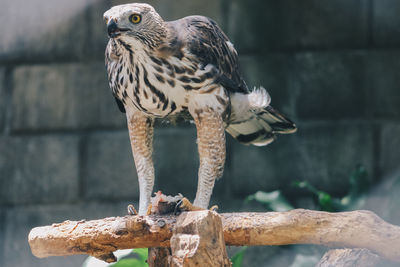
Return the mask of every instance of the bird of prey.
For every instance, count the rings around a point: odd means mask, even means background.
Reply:
[[[198,149],[200,164],[198,174],[198,186],[193,206],[205,209],[208,207],[215,180],[222,176],[225,162],[225,130],[241,143],[263,146],[272,142],[277,134],[293,133],[297,130],[295,124],[270,106],[270,96],[263,87],[249,90],[239,70],[238,55],[233,45],[217,24],[213,20],[203,16],[189,16],[173,21],[164,21],[151,5],[140,3],[133,3],[113,7],[104,13],[104,19],[107,25],[109,40],[105,54],[105,61],[110,87],[120,110],[126,114],[132,151],[138,176],[140,193],[139,202],[139,215],[146,215],[154,183],[154,168],[152,158],[152,143],[154,119],[188,114],[196,125]]]

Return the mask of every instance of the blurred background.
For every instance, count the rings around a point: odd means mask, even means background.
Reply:
[[[201,1],[175,0],[146,1],[153,5],[164,19],[171,20],[195,14],[208,16],[216,20],[232,41],[239,53],[242,70],[249,87],[264,85],[272,97],[272,105],[295,121],[299,129],[296,134],[283,136],[267,147],[251,147],[242,145],[228,136],[227,159],[224,177],[216,183],[211,204],[218,204],[221,211],[268,210],[268,205],[255,200],[245,202],[246,197],[258,191],[270,192],[275,190],[294,207],[324,209],[320,197],[339,200],[355,191],[363,193],[354,207],[372,210],[389,222],[400,225],[400,190],[400,15],[400,0],[205,0]],[[1,30],[0,47],[0,266],[80,266],[86,256],[37,259],[32,256],[27,241],[28,232],[33,227],[68,220],[90,219],[125,215],[127,203],[137,204],[139,192],[124,114],[120,113],[111,95],[104,66],[104,53],[107,37],[102,15],[109,7],[129,1],[81,0],[1,0],[0,19]],[[194,126],[188,123],[176,126],[159,122],[154,137],[156,176],[156,189],[172,195],[182,193],[193,200],[196,191],[198,160]],[[249,249],[244,258],[244,266],[290,266],[299,250],[310,251],[309,247],[287,246],[283,247],[260,247]],[[308,182],[295,185],[296,180]]]

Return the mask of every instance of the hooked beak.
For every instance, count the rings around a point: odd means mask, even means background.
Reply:
[[[122,32],[128,31],[130,29],[123,29],[119,28],[117,24],[114,19],[111,19],[107,26],[108,35],[111,39],[112,38],[119,36],[121,33]]]

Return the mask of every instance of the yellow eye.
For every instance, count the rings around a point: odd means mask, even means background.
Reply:
[[[106,24],[108,24],[109,20],[106,16],[104,19]]]
[[[138,14],[134,14],[130,16],[130,21],[135,24],[137,24],[141,22],[141,16]]]

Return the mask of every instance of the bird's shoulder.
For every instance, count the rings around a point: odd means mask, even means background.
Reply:
[[[218,60],[217,56],[213,58],[208,52],[212,52],[212,50],[222,49],[222,50],[226,49],[225,53],[237,56],[237,53],[233,46],[234,45],[229,45],[230,41],[215,21],[210,18],[203,16],[188,16],[181,19],[169,22],[170,29],[172,29],[173,35],[183,44],[188,48],[189,52],[199,57],[199,59],[209,61]],[[216,61],[211,63],[217,63]]]
[[[205,16],[189,16],[178,20],[167,22],[169,30],[169,49],[175,49],[175,52],[185,51],[191,59],[197,62],[204,67],[210,64],[214,66],[218,72],[218,81],[230,91],[237,92],[248,92],[247,86],[241,76],[239,69],[238,55],[232,43],[215,21]]]

